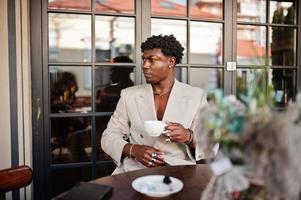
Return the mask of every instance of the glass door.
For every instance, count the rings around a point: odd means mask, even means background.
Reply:
[[[141,60],[137,54],[136,48],[141,42],[137,36],[140,26],[137,22],[140,4],[133,0],[115,1],[107,1],[93,0],[87,1],[65,0],[49,0],[47,6],[47,12],[45,16],[45,34],[43,39],[47,41],[44,71],[44,81],[46,97],[44,102],[45,106],[45,124],[47,125],[45,141],[46,162],[48,167],[47,174],[49,178],[47,184],[51,183],[50,196],[54,197],[72,187],[79,181],[87,181],[100,177],[110,175],[115,168],[115,164],[102,150],[100,144],[100,138],[116,106],[122,89],[138,84],[140,80],[137,69],[137,60]]]
[[[239,96],[247,92],[247,85],[250,84],[250,79],[252,75],[249,71],[254,69],[265,74],[266,80],[265,87],[273,88],[275,95],[275,105],[281,107],[285,106],[295,97],[297,88],[296,82],[297,78],[297,32],[299,32],[297,23],[298,5],[299,1],[289,0],[272,0],[268,1],[264,0],[238,0],[236,6],[236,18],[237,22],[236,27],[236,60],[237,64],[236,79],[236,94]]]

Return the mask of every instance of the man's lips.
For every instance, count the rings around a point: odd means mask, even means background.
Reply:
[[[144,76],[147,77],[152,77],[151,73],[144,73]]]

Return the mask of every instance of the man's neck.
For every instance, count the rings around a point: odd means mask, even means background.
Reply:
[[[169,93],[171,90],[175,81],[175,80],[174,76],[173,78],[167,79],[158,83],[159,84],[152,84],[154,94],[160,95],[162,94]]]

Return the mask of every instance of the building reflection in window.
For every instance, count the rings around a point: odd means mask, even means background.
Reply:
[[[237,21],[248,22],[253,22],[266,23],[266,0],[251,0],[253,1],[247,0],[238,0],[237,3]]]
[[[221,23],[199,22],[195,21],[191,21],[190,24],[190,63],[195,64],[204,64],[217,65],[223,63],[223,53],[222,55],[223,47],[223,36],[222,38],[223,30],[223,26]]]
[[[190,7],[190,17],[200,19],[222,19],[223,17],[223,0],[216,0],[212,1],[204,0],[195,0],[190,2],[192,2],[192,3]]]
[[[187,16],[187,0],[152,0],[151,3],[151,10],[152,16],[172,16],[183,17]]]
[[[91,62],[92,51],[91,48],[91,16],[87,15],[77,14],[67,14],[53,13],[49,13],[48,17],[49,29],[49,49],[48,54],[49,58],[49,62]]]
[[[90,11],[91,9],[91,0],[48,0],[48,8],[52,9],[56,9],[73,10],[85,10]]]
[[[94,0],[95,2],[95,11],[98,12],[105,13],[103,12],[110,13],[119,13],[130,14],[134,14],[135,10],[135,5],[134,0]]]
[[[264,26],[242,25],[237,25],[237,63],[240,65],[265,65],[266,57],[266,29]]]
[[[135,36],[135,18],[131,17],[122,17],[100,16],[95,16],[95,37],[96,58],[96,62],[111,62],[114,57],[121,56],[127,56],[133,59],[134,58]]]

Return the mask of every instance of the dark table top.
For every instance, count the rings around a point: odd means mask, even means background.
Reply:
[[[102,184],[109,185],[113,187],[113,193],[110,199],[122,200],[145,199],[170,199],[177,200],[175,199],[192,200],[196,199],[199,200],[202,192],[210,180],[212,173],[208,165],[202,164],[197,165],[175,166],[165,166],[145,169],[128,172],[96,179],[90,182]],[[178,178],[184,183],[184,188],[179,192],[164,198],[154,198],[148,197],[135,191],[131,186],[132,181],[136,178],[148,175],[166,175]]]

